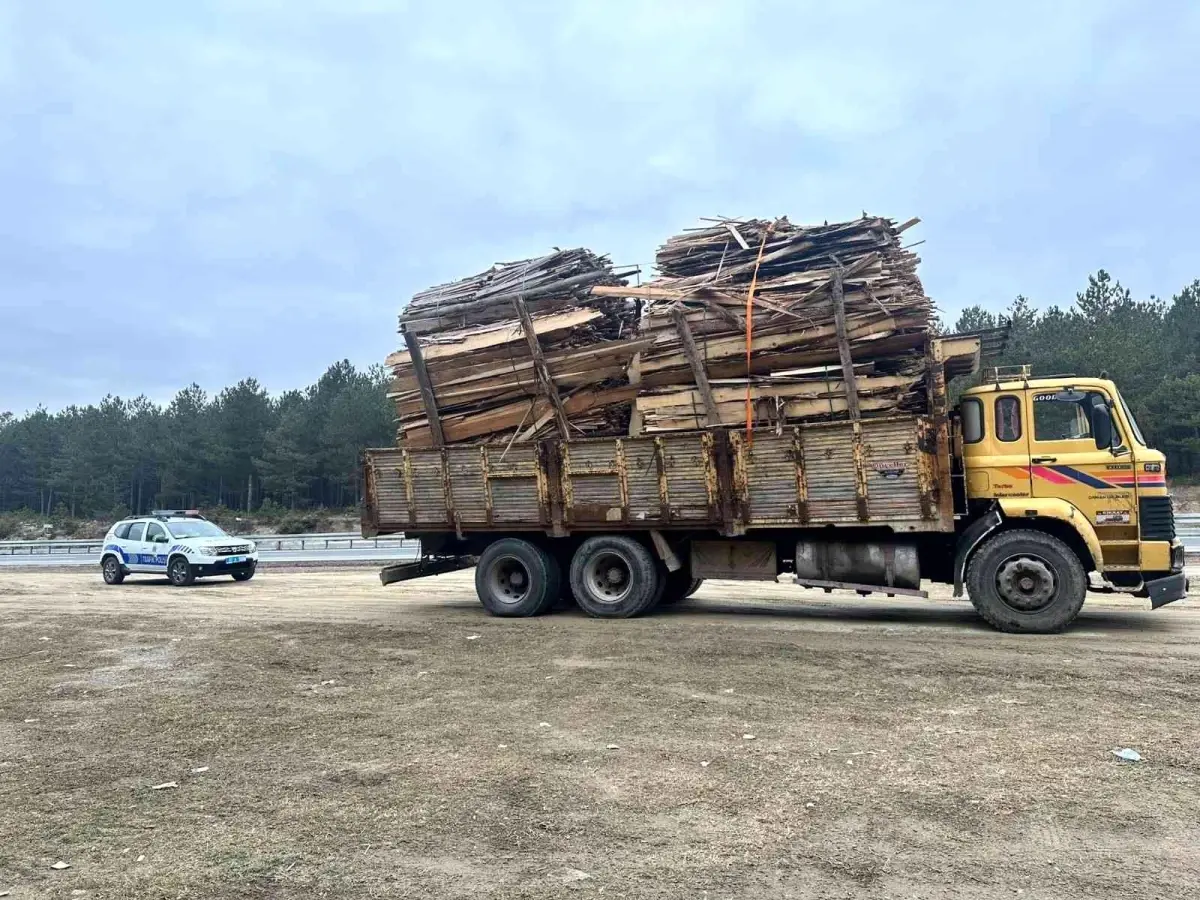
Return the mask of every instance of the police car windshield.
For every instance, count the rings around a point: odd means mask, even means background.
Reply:
[[[189,521],[172,521],[167,525],[174,538],[198,538],[227,536],[225,532],[211,522],[200,520],[193,520]]]

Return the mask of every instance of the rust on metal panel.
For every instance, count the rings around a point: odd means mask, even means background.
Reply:
[[[621,512],[621,520],[624,525],[629,523],[629,486],[627,464],[624,445],[624,440],[616,439],[614,443],[614,467],[618,483],[618,493]]]
[[[400,473],[403,479],[409,523],[417,525],[417,519],[412,462],[410,451],[406,449],[402,451],[402,468]]]
[[[733,477],[734,503],[737,516],[743,524],[750,522],[751,515],[749,466],[753,463],[753,445],[740,432],[730,431],[731,454],[733,465]]]
[[[739,536],[745,532],[745,524],[737,512],[737,494],[735,486],[734,465],[734,447],[731,433],[727,430],[721,430],[716,433],[714,446],[718,481],[718,492],[720,508],[720,530],[723,536]]]
[[[537,470],[539,497],[539,507],[542,511],[543,523],[553,536],[565,536],[567,532],[566,523],[569,519],[571,503],[569,496],[570,485],[566,470],[569,463],[566,443],[554,440],[540,443],[537,462]]]
[[[921,418],[917,424],[917,451],[916,455],[917,467],[918,488],[922,518],[928,520],[935,519],[934,502],[934,489],[933,454],[929,452],[930,435],[931,425],[927,419]]]
[[[719,507],[720,488],[718,470],[715,461],[714,432],[705,432],[701,437],[700,446],[701,452],[709,520],[714,522],[718,521],[721,514]]]
[[[490,465],[487,444],[480,445],[480,462],[484,494],[485,516],[486,523],[490,526],[494,524],[493,499],[490,472]]]
[[[945,377],[945,355],[943,341],[931,339],[927,348],[927,367],[930,407],[933,413],[932,420],[936,458],[934,462],[934,499],[942,526],[947,529],[952,528],[954,520],[953,499],[950,465],[950,447],[947,385]]]
[[[751,541],[693,541],[690,545],[690,571],[694,577],[739,580],[774,580],[778,573],[778,568],[775,543]]]
[[[657,476],[660,513],[660,520],[664,523],[669,523],[671,519],[668,478],[666,471],[665,446],[661,437],[654,437],[654,458]]]
[[[364,491],[362,508],[360,516],[360,528],[364,537],[373,537],[379,534],[379,518],[376,497],[377,492],[374,466],[369,453],[364,453],[362,458],[363,486]]]
[[[869,520],[868,491],[866,468],[866,456],[868,451],[864,444],[861,421],[855,420],[852,424],[852,446],[855,475],[855,500],[858,519],[865,522]]]
[[[804,455],[804,447],[802,427],[798,425],[792,428],[792,452],[795,468],[796,490],[796,518],[799,524],[806,525],[810,519],[806,465]]]
[[[443,488],[446,512],[446,523],[453,526],[457,537],[461,540],[463,536],[461,520],[455,505],[450,470],[449,456],[447,448],[443,447],[440,451],[442,472]]]

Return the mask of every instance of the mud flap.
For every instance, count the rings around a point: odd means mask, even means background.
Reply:
[[[954,587],[953,596],[959,599],[963,596],[965,570],[970,555],[986,536],[999,527],[1004,520],[998,506],[994,504],[985,515],[967,527],[959,539],[954,565]]]
[[[477,561],[476,556],[456,556],[452,557],[428,557],[416,562],[400,564],[386,567],[380,573],[381,584],[385,586],[390,584],[422,577],[447,573],[473,567]]]
[[[1145,583],[1145,588],[1151,600],[1151,609],[1156,609],[1186,597],[1189,585],[1188,580],[1183,572],[1178,572],[1166,577],[1150,581]]]

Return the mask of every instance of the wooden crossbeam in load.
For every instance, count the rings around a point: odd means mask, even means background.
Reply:
[[[413,370],[416,376],[431,434],[432,443],[435,448],[443,447],[445,442],[432,385],[418,338],[402,326],[401,331],[410,355]]]
[[[852,427],[853,454],[856,474],[855,484],[857,516],[861,520],[866,522],[869,518],[867,498],[867,477],[861,427],[861,414],[856,375],[847,334],[844,295],[844,269],[838,261],[832,281],[832,291],[836,334],[846,396],[847,408]]]
[[[512,300],[518,314],[534,365],[534,372],[543,392],[551,404],[564,440],[571,438],[567,415],[556,386],[550,374],[528,309],[523,297],[517,294]]]
[[[704,403],[707,425],[716,427],[722,423],[709,381],[693,337],[692,333],[682,309],[675,305],[671,310],[671,315],[693,373],[693,376]]]

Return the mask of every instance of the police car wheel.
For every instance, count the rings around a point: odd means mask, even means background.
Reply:
[[[126,577],[119,560],[114,556],[110,555],[105,557],[102,563],[102,573],[105,583],[111,585],[120,585]]]
[[[168,578],[171,584],[175,586],[185,586],[193,584],[196,577],[191,565],[187,559],[181,556],[176,556],[170,562],[168,568]]]

